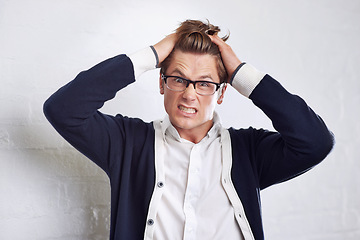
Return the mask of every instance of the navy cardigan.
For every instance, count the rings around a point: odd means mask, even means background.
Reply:
[[[68,142],[94,162],[106,172],[110,179],[111,189],[111,216],[110,239],[143,239],[149,204],[153,191],[155,183],[154,149],[155,131],[152,123],[146,123],[140,119],[125,117],[121,115],[109,116],[98,111],[105,102],[113,98],[118,91],[135,81],[132,61],[125,55],[120,55],[104,61],[86,71],[81,72],[75,79],[55,92],[44,104],[44,113],[52,125]],[[231,174],[233,183],[243,205],[255,239],[264,239],[261,216],[260,197],[260,190],[272,185],[292,178],[308,170],[325,158],[332,148],[334,142],[333,136],[319,116],[314,113],[301,98],[286,91],[278,82],[267,74],[248,97],[271,119],[276,132],[272,132],[261,129],[228,129],[231,138],[232,154],[233,158]]]

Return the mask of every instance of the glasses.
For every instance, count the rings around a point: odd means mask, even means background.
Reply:
[[[221,84],[213,82],[207,81],[194,81],[186,79],[181,77],[175,76],[166,76],[162,74],[161,77],[164,81],[168,89],[172,90],[173,91],[180,92],[185,91],[185,89],[191,84],[189,83],[193,84],[195,90],[197,94],[206,96],[208,95],[212,95],[220,88]]]

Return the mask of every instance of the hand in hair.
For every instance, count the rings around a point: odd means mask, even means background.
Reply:
[[[223,41],[219,36],[215,35],[207,35],[211,38],[212,42],[216,44],[219,48],[221,54],[222,60],[224,64],[229,77],[230,78],[233,74],[236,69],[241,63],[241,62],[234,52],[230,46]]]
[[[159,66],[171,52],[173,49],[175,45],[176,39],[177,41],[176,33],[172,33],[153,46],[155,49],[158,55],[159,61]]]

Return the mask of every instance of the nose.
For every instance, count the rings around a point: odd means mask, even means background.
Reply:
[[[183,98],[187,99],[188,100],[195,100],[197,94],[195,88],[194,84],[190,83],[183,93]]]

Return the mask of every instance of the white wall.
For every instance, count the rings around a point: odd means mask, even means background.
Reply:
[[[324,162],[311,171],[292,181],[269,188],[262,193],[264,222],[267,239],[280,240],[360,239],[360,149],[360,47],[360,2],[352,0],[304,0],[298,1],[276,0],[261,1],[207,0],[158,1],[134,0],[130,1],[112,0],[62,0],[44,1],[0,0],[0,240],[37,239],[107,239],[109,228],[109,188],[107,176],[92,163],[73,149],[57,134],[43,116],[42,104],[49,95],[74,77],[80,71],[88,68],[100,61],[120,53],[130,53],[155,43],[176,28],[179,22],[189,18],[208,20],[231,32],[229,42],[240,58],[275,77],[291,92],[301,95],[323,118],[336,135],[336,148]],[[158,88],[158,71],[144,74],[139,82],[127,88],[112,101],[106,104],[103,111],[110,113],[121,112],[126,115],[140,117],[149,121],[163,116],[162,100]],[[268,119],[249,101],[230,89],[223,104],[218,108],[225,126],[244,127],[250,126],[272,128]],[[235,101],[238,108],[233,107]]]

